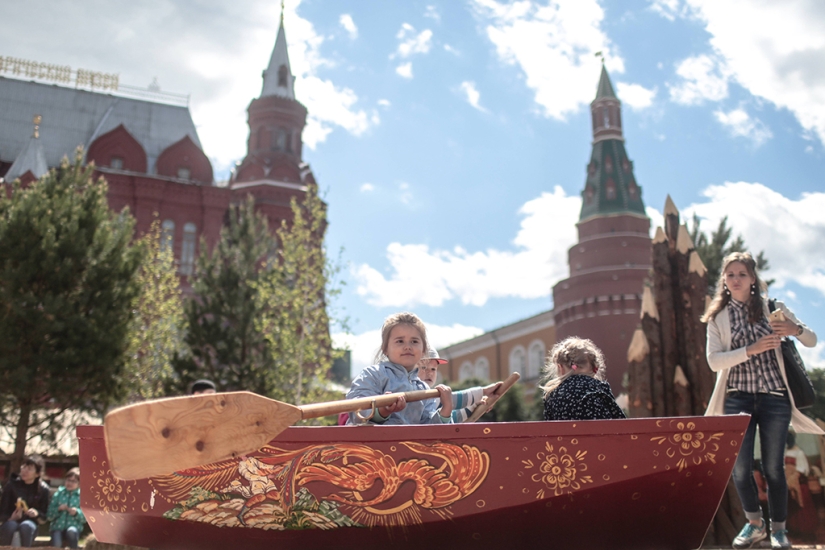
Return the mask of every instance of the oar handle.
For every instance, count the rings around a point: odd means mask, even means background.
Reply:
[[[434,389],[405,392],[393,393],[360,398],[305,405],[299,407],[303,419],[315,418],[343,413],[377,408],[392,404],[402,395],[407,402],[412,402],[439,397],[439,391]]]
[[[495,402],[509,390],[520,378],[520,374],[516,372],[507,377],[498,389],[495,394],[487,398],[487,400],[478,405],[466,422],[475,422],[492,407]]]

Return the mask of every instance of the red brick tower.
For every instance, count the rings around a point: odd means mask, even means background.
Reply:
[[[578,227],[578,243],[568,250],[570,276],[553,287],[555,321],[557,340],[573,335],[592,339],[605,353],[609,381],[615,394],[623,393],[622,379],[627,369],[627,349],[638,322],[644,280],[650,268],[651,242],[649,235],[650,221],[645,212],[641,189],[633,174],[633,164],[626,154],[621,122],[621,106],[603,65],[596,98],[591,104],[593,131],[593,146],[582,197],[582,207]]]
[[[255,199],[257,208],[267,216],[271,229],[277,228],[282,220],[291,218],[290,201],[292,196],[302,197],[307,183],[314,183],[314,177],[308,165],[302,161],[302,131],[306,123],[307,109],[294,98],[294,78],[290,67],[282,13],[276,41],[268,67],[263,73],[263,85],[260,97],[253,100],[248,108],[248,122],[250,130],[247,155],[233,173],[230,182],[234,202],[240,202],[250,193]]]

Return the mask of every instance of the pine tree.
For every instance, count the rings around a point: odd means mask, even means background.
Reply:
[[[135,276],[143,257],[142,247],[131,245],[134,222],[128,212],[112,213],[107,202],[107,185],[104,180],[92,181],[92,167],[83,167],[80,149],[71,164],[66,158],[60,167],[24,189],[16,182],[11,190],[0,189],[0,400],[3,427],[14,429],[13,471],[25,453],[27,440],[35,436],[54,437],[51,420],[67,409],[101,411],[124,395],[123,373],[133,304],[139,291]]]
[[[293,218],[289,224],[285,220],[277,232],[280,246],[275,264],[258,283],[264,314],[258,326],[269,342],[272,358],[275,363],[273,397],[297,404],[325,400],[339,396],[329,389],[328,380],[333,361],[333,353],[329,328],[330,322],[327,311],[327,300],[338,292],[329,285],[338,269],[327,261],[323,240],[326,227],[325,206],[319,196],[316,184],[308,184],[304,199],[300,202],[293,197],[291,204]]]
[[[135,315],[130,329],[126,374],[130,400],[150,399],[162,396],[164,392],[164,385],[172,376],[172,358],[183,346],[184,323],[183,306],[179,279],[176,273],[173,253],[170,246],[163,246],[160,225],[156,220],[141,241],[147,254],[138,274],[138,284],[141,291],[133,307]]]
[[[254,200],[250,197],[245,203],[230,209],[228,223],[222,230],[220,239],[211,254],[205,243],[201,242],[201,252],[197,260],[192,286],[195,296],[187,300],[184,307],[187,328],[184,351],[173,359],[174,378],[165,385],[167,394],[185,393],[194,380],[201,378],[213,380],[221,391],[247,390],[264,395],[271,395],[273,391],[271,375],[275,365],[267,340],[258,328],[263,314],[263,306],[258,294],[257,282],[271,270],[268,260],[276,255],[276,239],[270,234],[265,217],[254,211]]]

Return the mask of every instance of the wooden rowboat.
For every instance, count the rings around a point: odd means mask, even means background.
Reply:
[[[102,426],[79,426],[82,508],[98,541],[159,549],[229,549],[402,548],[484,548],[553,546],[563,548],[691,549],[699,547],[725,490],[749,419],[748,415],[720,417],[696,417],[560,422],[488,423],[432,426],[290,427],[254,454],[147,479],[126,481],[116,478],[109,469]]]

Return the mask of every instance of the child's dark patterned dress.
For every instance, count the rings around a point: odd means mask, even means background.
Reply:
[[[571,375],[545,398],[544,420],[578,420],[601,419],[616,419],[627,418],[616,403],[608,383],[586,375]]]

